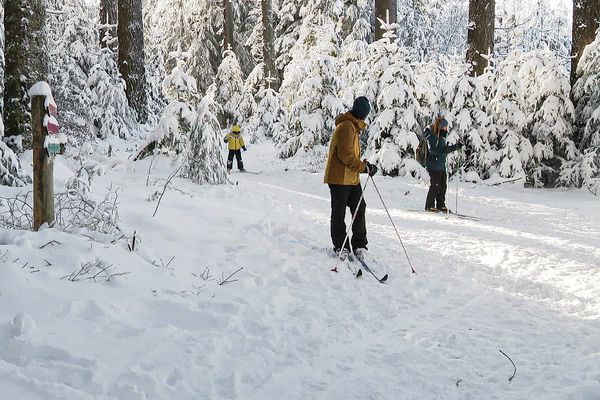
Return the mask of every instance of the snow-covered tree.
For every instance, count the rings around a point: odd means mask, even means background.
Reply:
[[[287,136],[287,115],[276,92],[272,89],[268,88],[259,92],[258,97],[261,99],[258,105],[255,113],[250,120],[246,129],[249,133],[248,138],[251,143],[255,142],[262,139],[271,139],[275,142],[279,142],[283,138]]]
[[[22,172],[19,160],[13,151],[2,141],[0,136],[0,185],[11,186],[24,186],[28,179]]]
[[[62,12],[51,15],[48,21],[49,37],[53,44],[49,47],[51,67],[49,72],[51,85],[56,95],[60,100],[59,106],[61,110],[59,117],[62,129],[66,132],[70,138],[82,140],[89,140],[92,132],[92,120],[91,93],[87,84],[88,78],[93,67],[97,63],[99,48],[96,32],[97,25],[95,21],[96,16],[83,0],[52,0],[49,4]]]
[[[224,126],[232,125],[236,123],[240,125],[246,122],[253,112],[256,106],[253,98],[251,94],[246,88],[243,79],[241,70],[235,54],[232,50],[228,50],[223,53],[223,60],[219,68],[214,82],[209,91],[213,96],[215,102],[220,105],[221,109],[217,114],[220,124]]]
[[[119,70],[126,84],[125,89],[128,101],[131,107],[135,111],[138,122],[143,123],[147,122],[148,118],[146,83],[145,60],[143,29],[142,0],[118,0],[118,25],[117,29],[119,42],[118,53],[118,60]]]
[[[338,97],[341,85],[338,62],[336,58],[338,50],[334,24],[328,20],[322,24],[318,24],[307,17],[303,24],[300,37],[296,45],[291,49],[292,60],[286,68],[281,88],[281,94],[284,105],[292,108],[289,115],[290,123],[290,135],[281,143],[279,156],[283,158],[294,156],[299,149],[310,149],[315,146],[327,144],[335,126],[335,118],[346,109],[342,100]]]
[[[489,106],[484,91],[484,80],[489,79],[488,73],[477,77],[472,77],[464,74],[454,80],[446,97],[446,102],[449,114],[444,116],[449,120],[451,131],[448,138],[450,143],[461,141],[464,145],[465,158],[462,166],[467,170],[478,174],[481,179],[489,177],[490,169],[498,159],[499,155],[491,145],[496,138],[495,128],[488,112]]]
[[[217,118],[214,111],[219,108],[210,95],[206,95],[201,101],[198,107],[196,116],[193,123],[191,137],[186,151],[184,164],[181,172],[181,176],[200,184],[221,184],[227,182],[227,173],[225,163],[221,153],[221,129]]]
[[[527,126],[526,107],[520,80],[518,74],[518,65],[510,58],[501,65],[501,79],[496,83],[497,89],[495,95],[491,102],[491,106],[499,140],[498,147],[500,152],[497,168],[499,174],[504,177],[524,177],[524,167],[533,155],[533,149],[530,142],[524,135],[524,130]]]
[[[107,47],[100,50],[100,52],[97,64],[92,67],[87,83],[90,93],[90,106],[92,122],[96,136],[100,138],[106,138],[110,136],[114,136],[122,138],[130,138],[134,136],[135,132],[135,116],[129,106],[125,92],[125,84],[118,72],[114,53]]]
[[[420,131],[419,120],[421,109],[416,96],[414,74],[413,68],[405,59],[407,53],[395,49],[390,52],[389,65],[385,68],[377,83],[379,93],[376,99],[376,109],[381,110],[369,128],[367,155],[371,161],[378,164],[384,174],[395,175],[399,174],[403,175],[415,173],[421,168],[412,158],[419,141],[416,132]],[[394,37],[391,29],[386,29],[381,45],[386,49],[395,46]]]
[[[526,171],[533,184],[537,186],[553,186],[557,183],[560,166],[565,160],[573,160],[576,156],[576,147],[573,141],[573,121],[575,112],[573,104],[569,98],[570,90],[569,75],[561,60],[556,57],[549,49],[543,49],[522,54],[523,62],[518,74],[521,80],[527,105],[529,139],[533,147],[533,157]]]
[[[40,80],[47,80],[47,56],[44,30],[46,13],[43,0],[11,0],[4,3],[4,29],[11,33],[5,37],[5,60],[4,117],[5,135],[12,138],[4,140],[13,144],[15,148],[30,148],[32,143],[31,130],[31,123],[28,108],[29,100],[26,91]]]
[[[578,136],[578,146],[580,153],[574,161],[565,163],[561,172],[561,181],[567,185],[586,186],[595,193],[600,193],[600,30],[594,42],[586,47],[579,62],[577,73],[578,78],[573,89],[573,97],[577,105],[576,109]]]

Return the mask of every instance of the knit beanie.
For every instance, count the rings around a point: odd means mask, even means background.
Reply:
[[[366,118],[370,111],[370,106],[369,101],[366,97],[362,96],[355,99],[352,108],[350,112],[355,118],[362,120]]]

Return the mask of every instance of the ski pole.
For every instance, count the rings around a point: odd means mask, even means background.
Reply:
[[[457,184],[456,191],[455,208],[455,212],[458,213],[458,200],[459,184],[461,171],[462,155],[463,154],[459,155],[457,165]]]
[[[356,209],[352,217],[352,219],[346,235],[341,248],[340,249],[340,254],[343,249],[344,249],[354,222],[356,218],[361,204],[363,200],[364,194],[364,192],[368,184],[368,178],[367,178],[364,185],[362,189],[361,195]],[[337,272],[337,267],[339,263],[340,259],[339,255],[338,254],[337,260],[335,266],[331,271]]]
[[[378,189],[373,178],[371,177],[372,182],[373,180],[373,185],[376,190],[378,195],[387,214],[394,229],[401,244],[409,265],[412,273],[416,273],[416,272],[413,267],[402,239],[400,235],[387,208],[379,190]]]

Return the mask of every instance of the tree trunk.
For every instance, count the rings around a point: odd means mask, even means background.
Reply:
[[[572,48],[571,53],[572,58],[571,65],[571,83],[573,86],[577,78],[577,65],[584,49],[587,45],[594,41],[599,24],[600,16],[600,0],[573,0]]]
[[[381,27],[379,19],[391,23],[397,23],[397,0],[375,0],[375,10],[376,14],[375,27],[375,40],[378,40],[382,38],[385,31]]]
[[[233,26],[234,28],[232,6],[230,0],[224,0],[223,3],[224,12],[223,31],[223,51],[230,49],[233,51],[234,49],[233,34]]]
[[[4,114],[5,136],[23,136],[23,148],[30,149],[32,144],[31,123],[29,112],[29,99],[26,92],[35,83],[42,80],[46,80],[47,72],[47,56],[44,31],[45,11],[42,0],[10,0],[5,3],[4,27],[6,32],[11,32],[6,36],[5,47],[5,58],[6,64],[4,82],[5,86],[4,97]],[[19,148],[18,143],[14,146]]]
[[[484,56],[493,54],[494,46],[495,6],[495,0],[469,0],[469,22],[467,44],[468,42],[467,56],[466,61],[472,65],[471,76],[478,76],[484,73],[485,68],[488,66],[489,62]]]
[[[101,47],[107,47],[108,45],[104,39],[107,34],[112,38],[116,38],[116,29],[112,26],[116,26],[118,22],[117,11],[117,0],[100,0],[100,27],[99,38]],[[116,39],[115,42],[109,47],[113,50],[117,50]]]
[[[264,74],[265,78],[270,79],[269,85],[277,91],[279,87],[278,76],[275,66],[273,57],[274,53],[273,48],[274,39],[271,15],[271,0],[261,0],[262,22],[263,44],[263,56]]]
[[[44,116],[46,115],[45,96],[33,96],[32,102],[33,156],[33,230],[38,231],[41,225],[45,223],[52,224],[54,220],[53,158],[48,155],[44,146],[45,138],[48,133],[46,129],[43,125]]]
[[[118,0],[118,30],[117,28],[119,48],[118,55],[119,70],[126,84],[126,94],[129,104],[137,114],[138,122],[143,123],[147,122],[147,102],[145,68],[144,44],[142,12],[142,0]]]

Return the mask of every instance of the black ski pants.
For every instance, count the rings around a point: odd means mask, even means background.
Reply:
[[[237,149],[239,150],[229,150],[227,164],[227,169],[232,169],[233,165],[233,159],[235,155],[235,157],[237,162],[237,166],[239,170],[240,170],[244,169],[242,160],[241,151],[241,150]]]
[[[354,185],[339,185],[329,184],[331,199],[331,215],[330,226],[332,242],[335,250],[341,249],[347,232],[345,223],[346,207],[350,207],[351,215],[358,209],[356,217],[352,226],[352,234],[351,239],[346,242],[345,246],[350,251],[350,243],[355,251],[358,248],[366,248],[367,244],[367,237],[365,216],[366,204],[363,198],[359,206],[359,202],[362,192],[362,188],[360,184]]]
[[[439,208],[445,207],[445,199],[447,187],[447,175],[445,171],[440,171],[428,170],[430,177],[430,185],[426,200],[425,209],[434,208],[441,209]]]

